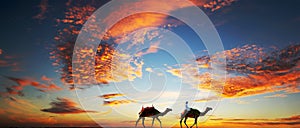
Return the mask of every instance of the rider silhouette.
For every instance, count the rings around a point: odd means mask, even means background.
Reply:
[[[182,114],[184,115],[188,113],[190,110],[191,109],[188,105],[188,101],[187,100],[185,104],[185,108],[186,108]]]
[[[190,107],[188,105],[188,101],[186,101],[186,105],[185,105],[187,113],[189,110],[190,112]]]

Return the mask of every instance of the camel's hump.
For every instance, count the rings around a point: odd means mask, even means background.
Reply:
[[[147,108],[143,108],[139,113],[140,116],[143,117],[153,116],[160,113],[158,110],[153,107],[145,107]]]

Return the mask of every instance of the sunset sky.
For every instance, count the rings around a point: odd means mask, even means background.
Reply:
[[[221,0],[159,1],[155,0],[143,1],[69,0],[15,0],[2,2],[1,7],[2,40],[0,46],[0,126],[30,126],[43,127],[60,126],[64,127],[77,126],[104,127],[133,127],[142,107],[153,106],[162,113],[167,108],[172,108],[171,112],[161,118],[163,127],[179,127],[180,114],[185,108],[185,102],[189,100],[189,106],[203,112],[207,106],[214,109],[199,119],[198,126],[210,128],[225,127],[285,127],[300,127],[300,42],[300,14],[299,1],[295,0],[280,1],[264,0]],[[181,14],[194,22],[196,17],[207,18],[195,23],[205,28],[200,38],[195,31],[196,26],[192,26],[177,17],[155,12],[150,10],[161,10],[170,14]],[[193,12],[184,14],[194,7],[199,7],[204,13]],[[125,16],[137,10],[146,10],[145,12]],[[146,127],[151,125],[151,119],[147,118],[145,122]],[[220,40],[222,45],[205,39]],[[118,7],[106,6],[114,2],[118,3]],[[208,35],[216,30],[218,36]],[[194,119],[188,119],[188,124],[192,125]],[[107,30],[101,27],[111,25]],[[160,123],[156,121],[154,125],[158,127]],[[142,126],[140,121],[138,126]]]

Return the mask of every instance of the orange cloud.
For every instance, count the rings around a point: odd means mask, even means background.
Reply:
[[[105,94],[98,97],[100,97],[106,99],[108,99],[116,97],[124,96],[124,94],[116,93],[112,93],[114,94]]]
[[[66,98],[57,98],[56,100],[58,101],[54,101],[50,103],[51,107],[52,108],[41,109],[41,111],[46,112],[57,114],[75,114],[82,113],[91,112],[93,113],[97,111],[84,110],[80,108],[77,107],[77,103],[76,103],[70,99]]]
[[[103,105],[106,106],[115,106],[123,104],[126,104],[134,102],[135,101],[129,100],[114,100],[110,101],[104,101]]]
[[[17,114],[26,113],[30,113],[35,110],[39,108],[37,106],[33,104],[29,101],[25,99],[20,98],[16,98],[12,96],[9,96],[8,99],[3,100],[9,105],[9,109],[6,109],[7,112]]]
[[[4,76],[6,78],[17,83],[18,84],[10,87],[8,87],[6,88],[8,93],[11,94],[18,94],[20,96],[24,96],[23,92],[22,91],[25,86],[32,86],[39,90],[43,92],[52,91],[57,91],[62,90],[62,88],[52,83],[48,84],[50,85],[43,84],[39,82],[27,79],[24,79],[12,77]]]
[[[236,118],[213,118],[209,119],[212,121],[216,121],[220,122],[225,125],[230,125],[228,124],[235,125],[244,125],[248,127],[255,126],[282,126],[280,125],[286,126],[286,127],[290,125],[291,126],[296,126],[294,127],[300,126],[299,120],[300,121],[299,115],[294,115],[296,116],[293,116],[285,118],[266,119],[254,119]]]
[[[113,26],[110,31],[110,35],[114,37],[116,36],[125,35],[139,29],[147,27],[160,26],[162,26],[170,24],[175,24],[180,25],[181,23],[174,21],[170,20],[167,15],[155,13],[150,13],[146,12],[148,13],[142,13],[129,16],[123,19]],[[178,1],[166,3],[167,2],[153,1],[137,1],[135,2],[125,3],[119,8],[107,16],[108,17],[104,20],[104,24],[112,23],[111,19],[115,19],[118,17],[123,17],[122,13],[119,12],[131,12],[134,10],[144,9],[145,10],[162,10],[167,12],[171,12],[190,7],[193,4],[187,3],[189,2]],[[229,5],[235,0],[222,0],[218,1],[200,0],[190,0],[192,3],[199,7],[209,8],[213,11]],[[131,8],[134,7],[136,8]]]
[[[166,24],[168,24],[166,20],[166,18],[167,16],[163,14],[153,13],[138,13],[140,14],[135,14],[125,18],[121,20],[116,24],[109,30],[109,35],[113,36],[111,37],[116,37],[122,35],[126,35],[134,31],[142,28],[151,27],[162,26]]]
[[[88,46],[76,52],[81,60],[90,60],[85,58],[94,57],[96,62],[89,62],[92,63],[96,63],[95,67],[83,64],[84,62],[78,62],[78,65],[83,65],[77,69],[73,69],[72,64],[72,55],[76,37],[79,33],[83,24],[90,18],[91,24],[87,28],[92,31],[91,35],[94,39],[90,40],[95,40],[100,39],[100,35],[103,34],[101,29],[96,25],[97,21],[97,17],[91,15],[96,9],[95,5],[88,2],[81,6],[70,6],[70,2],[66,5],[69,6],[63,19],[57,19],[58,25],[63,24],[63,28],[57,32],[59,34],[53,38],[57,41],[57,45],[50,54],[51,54],[50,58],[54,60],[53,65],[60,68],[61,78],[62,82],[70,86],[70,89],[74,89],[74,83],[97,84],[107,84],[110,82],[117,82],[125,80],[131,81],[138,77],[141,77],[142,73],[141,69],[142,69],[143,62],[134,62],[137,60],[129,60],[127,55],[119,53],[113,48],[114,44],[102,44],[96,49],[99,49],[97,53],[90,53],[96,48]],[[166,15],[157,13],[145,12],[131,15],[119,21],[110,28],[104,35],[103,40],[114,40],[118,44],[120,39],[128,38],[128,35],[137,30],[148,27],[164,27],[166,28],[175,27],[182,24],[180,21],[173,19]],[[184,2],[181,4],[160,2],[156,1],[135,1],[137,2],[124,3],[121,7],[116,9],[112,12],[103,20],[102,24],[107,24],[112,23],[112,19],[122,17],[122,12],[130,12],[136,10],[132,7],[151,10],[156,9],[171,12],[191,6],[191,5]],[[151,53],[157,52],[157,50],[159,43],[157,42],[150,46],[150,48],[144,53],[142,52],[137,54],[140,56]],[[133,43],[128,46],[128,49],[137,44],[143,44],[145,38],[141,37],[133,38],[129,41]],[[142,35],[147,36],[150,40],[160,35],[158,33],[151,35],[144,33],[149,33],[150,29],[145,32],[136,33],[136,36]],[[198,6],[203,6],[207,1],[205,0],[201,1],[195,0],[191,1]],[[128,65],[127,61],[133,61],[133,64]],[[93,70],[94,68],[96,73],[88,72]],[[74,77],[78,81],[72,81]],[[112,58],[114,58],[114,63],[112,63]],[[205,67],[208,65],[204,65],[201,67]],[[109,73],[113,70],[113,74]],[[73,71],[77,72],[75,75]]]
[[[228,6],[232,4],[232,3],[236,1],[237,0],[215,0],[208,2],[202,6],[206,9],[209,9],[213,12],[222,8],[226,6]]]
[[[52,81],[52,79],[47,77],[44,75],[41,77],[41,80],[46,81]]]
[[[179,69],[170,69],[166,71],[170,73],[173,75],[181,78],[182,76],[181,70]]]
[[[146,55],[152,53],[156,53],[158,50],[160,42],[154,42],[156,43],[151,43],[149,48],[144,52],[139,52],[135,55],[139,57],[140,57],[144,55]]]
[[[199,73],[191,69],[194,67],[186,68],[190,66],[181,65],[181,68],[169,68],[168,72],[175,76],[183,78],[183,82],[188,83],[195,85],[195,81],[199,81],[198,87],[202,89],[206,89],[213,90],[219,93],[224,97],[230,98],[235,97],[248,96],[261,94],[282,91],[286,93],[299,93],[299,67],[300,63],[299,61],[300,45],[292,45],[288,47],[281,50],[273,50],[267,49],[265,50],[255,45],[246,45],[242,47],[224,51],[224,52],[209,56],[204,55],[196,59],[199,65],[211,64],[210,58],[214,58],[222,54],[226,54],[226,71],[228,72],[226,80],[224,82],[217,79],[212,79],[209,71],[199,72]],[[223,86],[217,90],[213,87],[219,85]],[[184,72],[188,72],[179,76],[179,71]],[[213,82],[216,85],[212,85]],[[217,63],[222,63],[220,62],[214,62]]]

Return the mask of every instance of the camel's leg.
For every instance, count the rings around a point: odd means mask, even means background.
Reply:
[[[197,117],[193,118],[195,119],[194,124],[189,128],[192,128],[195,124],[196,126],[196,128],[197,128]]]
[[[180,128],[182,128],[182,121],[184,117],[181,117],[180,122]]]
[[[145,118],[143,116],[142,119],[142,124],[144,128],[145,128],[144,122]]]
[[[159,118],[157,117],[155,118],[158,120],[160,124],[160,128],[162,128],[162,124]]]
[[[195,120],[196,124],[196,128],[198,128],[197,123],[198,116]]]
[[[135,126],[136,128],[139,121],[141,118],[140,116],[136,122]]]
[[[187,128],[188,128],[188,125],[186,123],[188,117],[185,117],[184,122]]]
[[[154,121],[155,118],[153,118],[152,122],[152,126],[150,127],[153,127]]]

